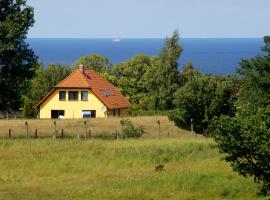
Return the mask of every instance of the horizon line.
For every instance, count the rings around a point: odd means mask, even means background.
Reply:
[[[28,37],[25,39],[114,39],[114,37]],[[263,39],[263,37],[180,37],[180,41],[182,39]],[[168,37],[119,37],[120,40],[129,39],[165,39]],[[117,38],[118,40],[118,37]]]

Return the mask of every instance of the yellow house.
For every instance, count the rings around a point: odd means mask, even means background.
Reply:
[[[128,113],[129,101],[119,91],[119,90],[106,80],[100,76],[93,70],[87,70],[82,67],[79,68],[81,69],[77,69],[66,78],[55,86],[37,105],[36,107],[39,108],[40,113],[39,114],[40,118],[44,119],[47,118],[63,118],[67,119],[76,118],[105,118],[111,116],[126,116]]]

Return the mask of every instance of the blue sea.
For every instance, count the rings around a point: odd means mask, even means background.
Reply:
[[[123,39],[119,42],[115,42],[110,39],[56,39],[30,38],[26,40],[44,65],[48,65],[50,63],[55,63],[69,65],[82,56],[93,54],[97,54],[108,57],[111,62],[115,64],[125,61],[135,55],[143,53],[144,54],[153,56],[158,54],[164,43],[164,39]],[[183,48],[183,51],[179,60],[179,65],[181,69],[184,64],[191,61],[195,67],[204,73],[221,74],[231,74],[236,72],[236,70],[239,66],[239,61],[244,58],[250,58],[262,53],[261,48],[264,44],[262,39],[257,38],[247,39],[190,39],[184,38],[179,41]]]

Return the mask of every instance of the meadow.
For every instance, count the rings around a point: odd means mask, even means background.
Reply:
[[[171,199],[192,200],[203,199],[207,200],[224,199],[252,200],[263,199],[255,195],[257,187],[250,178],[246,179],[233,172],[228,164],[221,160],[222,156],[218,152],[215,143],[209,139],[198,138],[196,139],[148,139],[116,141],[92,140],[87,141],[70,139],[62,140],[43,139],[29,140],[22,139],[0,140],[0,199],[10,200],[15,199],[26,200],[37,199],[41,200],[56,199],[118,199]]]
[[[42,199],[65,200],[104,199],[117,200],[136,199],[155,200],[171,199],[184,200],[214,200],[221,199],[254,200],[265,199],[256,195],[258,187],[251,178],[244,178],[233,172],[229,164],[222,160],[223,156],[219,153],[215,143],[211,140],[177,128],[165,117],[138,117],[130,119],[137,125],[144,125],[146,129],[146,134],[142,139],[114,140],[100,140],[96,139],[80,140],[74,138],[64,139],[53,139],[49,137],[41,139],[7,138],[0,138],[0,200],[11,200],[15,199],[26,200]],[[107,119],[94,119],[87,121],[94,132],[120,129],[119,118],[111,118]],[[11,126],[14,131],[23,135],[25,120],[0,120],[0,133],[5,136],[7,128]],[[50,137],[53,130],[52,120],[28,120],[31,133],[37,126],[43,134]],[[70,135],[84,130],[80,128],[84,120],[58,120],[57,124],[69,131]],[[157,118],[161,121],[161,140],[157,140],[157,129],[156,122]]]

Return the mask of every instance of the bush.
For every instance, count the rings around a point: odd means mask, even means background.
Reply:
[[[178,88],[174,95],[174,101],[175,109],[169,113],[169,119],[173,121],[179,127],[185,129],[190,129],[191,119],[192,119],[194,123],[194,130],[196,133],[205,134],[203,135],[209,134],[208,127],[212,120],[215,116],[226,115],[233,116],[235,113],[235,106],[234,106],[236,99],[235,90],[238,85],[237,79],[233,77],[227,76],[228,77],[214,76],[203,75],[195,77],[186,83],[183,87]]]
[[[145,128],[142,126],[135,127],[129,119],[124,119],[122,120],[121,121],[121,122],[123,129],[122,128],[123,133],[123,138],[138,138],[142,136],[145,132]]]
[[[211,125],[211,131],[215,140],[218,144],[219,149],[224,153],[226,153],[226,161],[230,162],[234,170],[245,177],[249,175],[254,177],[255,182],[259,182],[263,183],[263,187],[260,194],[270,194],[270,125],[270,105],[266,108],[259,109],[255,115],[245,117],[245,118],[239,116],[235,117],[223,116],[218,119],[214,120]]]

